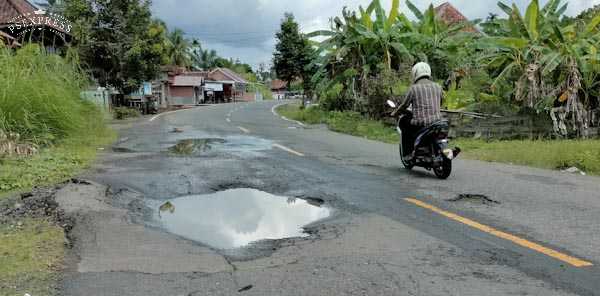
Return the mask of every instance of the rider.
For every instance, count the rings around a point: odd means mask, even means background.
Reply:
[[[402,145],[411,151],[404,151],[406,156],[412,156],[413,144],[418,132],[423,129],[442,119],[440,110],[443,97],[442,87],[438,84],[432,81],[431,68],[427,63],[421,62],[415,65],[412,70],[412,74],[413,84],[410,88],[407,94],[404,102],[398,109],[405,110],[412,104],[412,119],[409,121],[401,122],[401,128],[407,136],[402,138],[407,140]]]

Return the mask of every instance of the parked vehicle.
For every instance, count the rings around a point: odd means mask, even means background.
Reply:
[[[400,136],[399,151],[402,163],[406,169],[411,169],[416,166],[424,168],[428,170],[432,170],[437,177],[441,179],[446,179],[451,175],[452,169],[452,160],[456,158],[461,150],[457,147],[453,149],[449,147],[449,141],[448,136],[449,126],[447,120],[441,120],[417,132],[414,141],[403,138],[402,123],[408,121],[412,118],[412,113],[408,110],[399,112],[395,103],[389,99],[387,102],[390,107],[396,109],[392,114],[395,115],[400,112],[398,119],[397,130]]]

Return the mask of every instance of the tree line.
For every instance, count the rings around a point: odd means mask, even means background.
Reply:
[[[502,1],[497,3],[505,15],[501,16],[491,14],[485,19],[452,23],[439,17],[433,4],[422,12],[410,1],[405,1],[413,19],[400,11],[399,0],[393,0],[391,10],[386,13],[379,0],[373,0],[366,8],[360,7],[355,11],[344,8],[340,17],[332,17],[331,28],[302,35],[311,45],[310,62],[303,62],[303,70],[311,75],[296,72],[295,78],[309,80],[306,84],[313,89],[321,107],[330,110],[354,110],[373,118],[385,117],[385,100],[392,98],[401,99],[410,84],[409,71],[416,62],[423,61],[432,65],[434,79],[446,87],[446,107],[450,109],[505,114],[541,114],[552,120],[561,134],[580,134],[591,125],[599,125],[600,67],[598,49],[600,45],[600,16],[598,6],[583,12],[578,17],[565,17],[568,2],[552,0],[540,7],[538,0],[532,0],[523,13],[515,4],[510,5]],[[285,53],[278,47],[273,60],[278,60],[277,53]],[[309,41],[319,36],[323,41]],[[285,32],[283,20],[281,32]]]
[[[61,14],[71,21],[73,25],[71,50],[78,62],[100,86],[114,87],[122,93],[127,94],[137,90],[144,81],[150,81],[157,77],[163,66],[177,66],[192,70],[206,70],[217,67],[227,67],[243,75],[249,76],[253,75],[251,66],[236,60],[223,58],[215,51],[203,47],[200,40],[188,38],[183,30],[176,28],[169,30],[165,22],[153,16],[150,9],[151,0],[51,0],[44,3],[37,3],[49,11]]]

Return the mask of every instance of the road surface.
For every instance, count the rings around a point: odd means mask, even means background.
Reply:
[[[74,184],[62,189],[58,198],[65,210],[77,217],[77,223],[70,235],[73,244],[62,286],[64,295],[600,295],[600,178],[507,165],[465,160],[456,160],[453,175],[443,182],[424,170],[407,171],[401,168],[396,146],[331,132],[322,126],[305,126],[279,117],[272,111],[278,101],[207,106],[160,115],[120,126],[120,138],[83,177],[93,181],[92,185]],[[156,223],[154,208],[178,197],[202,195],[237,188],[251,188],[277,195],[316,202],[332,211],[330,217],[305,226],[309,236],[259,242],[245,248],[224,251],[199,240],[188,240]],[[179,155],[169,148],[186,139],[194,139],[203,145],[199,154]],[[254,210],[249,206],[239,215],[251,214]],[[251,234],[252,225],[238,225]],[[240,195],[240,207],[246,207]]]

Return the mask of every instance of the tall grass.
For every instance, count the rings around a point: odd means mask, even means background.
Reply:
[[[80,98],[80,92],[87,82],[87,76],[81,71],[76,63],[56,55],[47,54],[35,45],[28,45],[15,52],[0,48],[0,129],[7,133],[19,133],[17,140],[27,146],[32,144],[39,147],[38,153],[32,156],[20,156],[0,155],[0,200],[10,192],[27,190],[34,186],[49,185],[66,180],[90,165],[95,158],[98,148],[111,142],[115,137],[114,132],[106,127],[102,111],[91,103]]]
[[[80,92],[82,88],[88,81],[85,74],[80,71],[76,63],[72,63],[61,57],[53,54],[46,54],[38,45],[28,45],[14,52],[7,49],[0,49],[0,129],[20,134],[20,139],[44,146],[81,133],[89,133],[91,129],[102,129],[104,125],[101,112],[92,104],[80,98]]]

